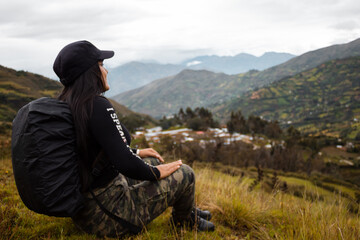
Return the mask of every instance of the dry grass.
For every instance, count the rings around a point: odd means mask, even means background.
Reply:
[[[200,207],[211,210],[213,214],[213,220],[216,225],[216,231],[212,233],[203,233],[186,230],[177,230],[169,224],[170,209],[163,214],[150,224],[146,228],[141,234],[130,238],[135,240],[146,239],[359,239],[360,233],[360,215],[348,212],[348,201],[340,196],[329,192],[332,197],[325,201],[318,199],[308,201],[305,196],[302,198],[276,191],[269,193],[265,192],[260,186],[256,191],[248,192],[249,181],[238,176],[230,176],[195,164],[194,168],[197,176],[196,202]],[[1,205],[0,218],[0,225],[1,239],[96,239],[95,236],[85,234],[75,228],[70,219],[48,217],[34,213],[25,208],[18,196],[13,177],[10,160],[1,160],[0,165],[0,201]],[[315,189],[305,187],[303,191],[310,192]]]

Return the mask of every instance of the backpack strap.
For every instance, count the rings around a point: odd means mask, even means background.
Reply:
[[[96,197],[92,190],[90,188],[90,192],[93,198],[96,202],[102,211],[111,218],[116,221],[123,225],[125,227],[129,229],[133,234],[139,234],[137,233],[141,232],[142,228],[139,227],[123,219],[109,211]]]

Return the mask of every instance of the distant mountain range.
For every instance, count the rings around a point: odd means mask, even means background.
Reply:
[[[179,108],[194,107],[202,106],[227,105],[227,102],[240,97],[247,92],[279,80],[286,78],[315,67],[330,60],[339,59],[355,56],[360,56],[360,38],[347,44],[335,45],[306,53],[300,56],[293,58],[286,62],[262,71],[252,70],[246,73],[234,75],[220,74],[202,70],[185,70],[174,76],[157,80],[145,86],[114,96],[114,99],[135,111],[149,114],[155,117],[160,117],[178,112]]]
[[[333,60],[323,63],[316,67],[287,78],[274,82],[268,86],[264,87],[248,92],[241,97],[225,103],[212,106],[213,113],[218,117],[229,116],[231,111],[236,111],[241,110],[242,114],[246,116],[253,114],[257,116],[261,116],[268,120],[278,120],[282,126],[293,125],[302,130],[300,132],[329,134],[334,136],[345,135],[350,138],[355,138],[356,134],[360,131],[360,57],[349,57],[351,58]]]
[[[242,73],[246,72],[250,70],[263,70],[268,68],[285,62],[296,56],[294,55],[286,53],[268,52],[259,57],[254,56],[250,54],[242,53],[235,56],[218,56],[214,55],[210,56],[202,56],[191,59],[183,62],[182,65],[194,70],[203,70],[203,69],[215,72],[220,72],[228,74],[235,74]]]
[[[271,67],[284,62],[296,56],[295,55],[284,53],[269,52],[259,57],[244,53],[239,54],[235,56],[218,56],[214,55],[210,56],[200,56],[185,61],[180,64],[163,64],[153,63],[131,62],[109,70],[109,83],[111,87],[110,91],[105,95],[109,96],[113,96],[123,92],[143,86],[154,80],[175,75],[185,69],[202,70],[207,70],[219,73],[234,74],[243,73],[252,69],[261,70]]]

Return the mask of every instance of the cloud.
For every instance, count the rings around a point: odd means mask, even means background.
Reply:
[[[175,63],[201,55],[235,55],[242,52],[259,55],[269,51],[288,52],[296,55],[335,43],[345,43],[360,37],[360,30],[358,16],[360,5],[357,0],[305,0],[301,1],[269,0],[248,1],[242,0],[181,0],[130,0],[76,0],[14,0],[0,2],[0,64],[44,74],[49,74],[53,60],[60,49],[70,42],[86,38],[100,48],[115,50],[116,56],[107,62],[112,66],[134,60],[153,59],[163,63]]]
[[[353,20],[349,20],[351,21],[340,22],[336,24],[331,26],[331,27],[335,29],[340,30],[350,31],[355,30],[360,28],[360,24],[357,22]]]
[[[25,1],[20,4],[10,3],[0,7],[0,25],[2,29],[2,35],[14,38],[27,38],[36,39],[83,38],[83,36],[100,36],[109,35],[106,31],[113,24],[125,24],[145,16],[145,13],[138,9],[126,4],[120,4],[117,2],[110,4],[110,1],[103,1],[109,4],[102,4],[98,1],[41,1]]]

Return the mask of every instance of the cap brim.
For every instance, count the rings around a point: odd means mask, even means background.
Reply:
[[[114,51],[105,51],[101,50],[100,59],[108,59],[113,57],[114,55]]]

